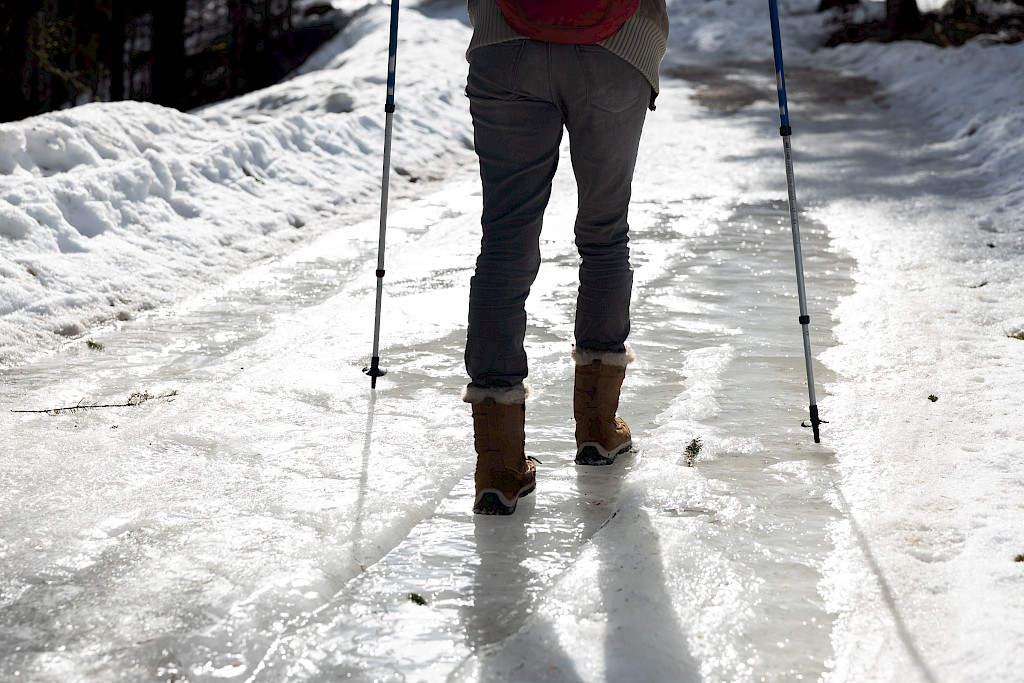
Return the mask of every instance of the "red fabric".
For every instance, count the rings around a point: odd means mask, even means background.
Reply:
[[[506,20],[515,31],[526,37],[548,42],[571,44],[584,44],[595,43],[610,37],[637,11],[640,0],[495,0]]]

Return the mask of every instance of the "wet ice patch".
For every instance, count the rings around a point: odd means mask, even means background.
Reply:
[[[711,418],[719,411],[719,405],[716,399],[721,385],[721,372],[734,355],[732,347],[727,345],[714,348],[696,349],[688,353],[680,369],[685,378],[683,382],[683,390],[664,411],[658,418],[663,421],[683,420],[694,421]]]

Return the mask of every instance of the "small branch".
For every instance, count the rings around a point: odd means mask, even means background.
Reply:
[[[698,438],[693,438],[685,449],[686,463],[687,467],[693,467],[696,459],[703,447],[702,441]]]
[[[178,395],[178,391],[176,390],[163,395],[155,396],[151,395],[147,392],[136,392],[130,395],[125,403],[100,405],[96,404],[89,405],[80,403],[74,406],[63,407],[37,410],[12,410],[11,413],[26,413],[56,415],[74,412],[80,410],[91,409],[131,407],[137,406],[152,400],[171,400]]]

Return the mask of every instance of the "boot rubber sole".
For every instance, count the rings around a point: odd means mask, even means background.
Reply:
[[[533,492],[536,487],[536,482],[530,482],[514,496],[510,498],[496,488],[488,488],[478,493],[473,508],[474,514],[489,515],[511,515],[515,510],[519,498],[526,496]]]
[[[632,442],[629,440],[618,446],[614,451],[604,449],[601,445],[596,442],[585,442],[578,447],[575,462],[578,465],[593,466],[600,466],[613,464],[617,456],[632,449]]]

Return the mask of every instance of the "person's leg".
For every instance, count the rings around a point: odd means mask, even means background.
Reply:
[[[472,387],[501,389],[519,387],[529,371],[523,346],[526,328],[525,302],[540,265],[539,235],[557,163],[563,124],[562,112],[549,98],[547,45],[533,41],[518,41],[479,48],[471,54],[467,89],[474,126],[476,151],[479,157],[483,194],[481,250],[471,284],[468,331],[465,360]]]
[[[535,490],[536,467],[525,455],[525,402],[528,391],[523,382],[528,372],[524,342],[526,327],[525,302],[540,265],[539,239],[543,217],[557,163],[563,124],[562,112],[549,99],[547,46],[528,40],[479,48],[471,54],[467,93],[474,125],[476,151],[479,157],[483,194],[481,249],[471,286],[465,364],[471,380],[463,399],[472,405],[476,464],[474,514],[512,514],[519,498]]]
[[[575,328],[576,347],[580,350],[603,353],[622,353],[630,330],[629,313],[633,273],[629,263],[628,232],[628,208],[638,147],[651,92],[650,85],[640,72],[620,58],[598,46],[580,46],[575,50],[585,87],[568,104],[567,128],[569,132],[572,162],[579,190],[579,207],[575,224],[576,242],[581,257],[579,290]]]
[[[576,242],[581,258],[580,277],[573,357],[576,363],[574,390],[574,415],[576,422],[577,465],[607,465],[632,446],[631,430],[616,414],[626,365],[634,359],[625,343],[630,330],[629,312],[633,274],[629,262],[628,233],[628,208],[639,141],[651,93],[650,85],[644,76],[627,62],[597,46],[580,46],[575,49],[576,74],[567,65],[563,72],[578,84],[566,106],[573,167],[579,190],[579,207],[575,226]]]

